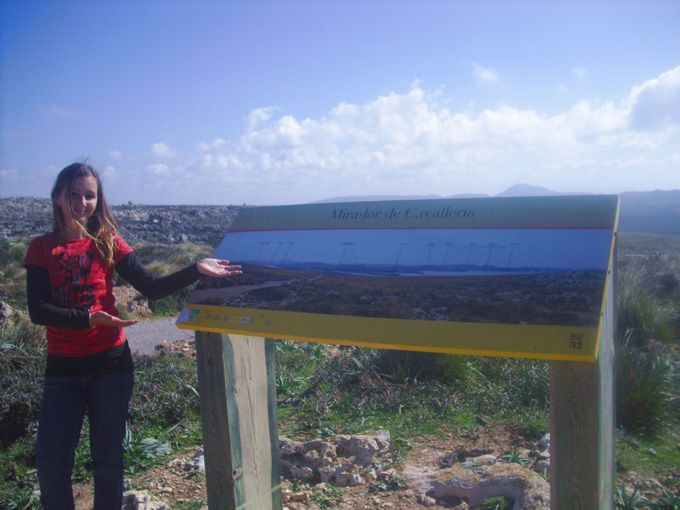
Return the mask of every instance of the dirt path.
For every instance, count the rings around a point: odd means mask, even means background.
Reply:
[[[165,341],[188,340],[193,340],[194,336],[192,331],[178,329],[175,325],[175,317],[166,317],[166,318],[143,320],[136,324],[125,329],[126,335],[131,349],[133,353],[145,354],[154,352],[156,345],[160,344]]]

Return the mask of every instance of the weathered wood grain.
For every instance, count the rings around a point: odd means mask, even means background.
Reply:
[[[614,412],[614,342],[616,318],[616,295],[614,285],[614,266],[608,276],[601,328],[599,357],[596,363],[566,362],[553,361],[550,368],[551,472],[551,510],[609,510],[613,506],[615,433]]]
[[[261,338],[196,332],[197,356],[198,367],[209,509],[226,510],[277,510],[281,508],[278,444],[274,379],[274,345]]]

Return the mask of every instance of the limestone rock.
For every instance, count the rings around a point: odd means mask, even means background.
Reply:
[[[421,500],[426,501],[425,497],[444,502],[457,498],[466,501],[471,509],[480,506],[489,497],[504,496],[510,498],[514,503],[512,510],[548,510],[550,506],[550,488],[548,483],[538,474],[519,465],[510,463],[493,465],[466,469],[459,465],[440,470],[427,472],[409,465],[404,468],[404,476],[412,487],[421,495]]]
[[[184,470],[187,471],[197,470],[201,471],[205,471],[205,463],[204,452],[202,448],[198,448],[194,454],[191,461],[185,464],[184,465]]]
[[[5,301],[0,301],[0,324],[2,324],[12,315],[13,311],[13,310],[10,305],[4,302]]]
[[[354,458],[357,463],[363,466],[369,465],[381,448],[377,440],[373,437],[362,435],[349,436],[339,435],[334,438],[338,455],[346,457]]]
[[[129,491],[124,493],[122,510],[171,510],[171,507],[164,502],[154,498],[149,494],[143,491]]]
[[[304,442],[294,441],[284,437],[279,438],[282,474],[294,480],[312,481],[317,479],[324,483],[345,487],[360,485],[378,479],[382,474],[381,470],[389,457],[390,437],[388,430],[359,435],[337,435],[326,441],[319,439]]]
[[[493,465],[497,462],[497,458],[494,455],[488,454],[482,455],[475,457],[466,459],[466,460],[462,465],[462,467],[467,468],[471,468],[481,466]]]

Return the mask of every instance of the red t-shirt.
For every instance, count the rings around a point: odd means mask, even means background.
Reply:
[[[30,243],[23,265],[35,265],[47,269],[52,290],[51,303],[57,306],[68,308],[89,308],[92,313],[103,310],[112,315],[118,316],[113,293],[113,267],[108,266],[97,249],[94,241],[88,237],[72,241],[66,241],[57,234],[49,233],[36,238]],[[125,342],[124,329],[116,327],[98,326],[85,329],[48,326],[46,332],[48,347],[48,354],[60,356],[79,357],[100,353]],[[134,250],[117,234],[114,240],[114,265]]]

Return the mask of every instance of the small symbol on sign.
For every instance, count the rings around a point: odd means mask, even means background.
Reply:
[[[251,318],[248,316],[242,316],[240,322],[244,324],[247,324],[251,322]]]
[[[584,334],[582,333],[571,333],[571,337],[570,341],[569,346],[572,349],[582,349],[583,345],[584,338]]]
[[[190,309],[189,312],[189,320],[195,320],[201,311],[198,309]]]

